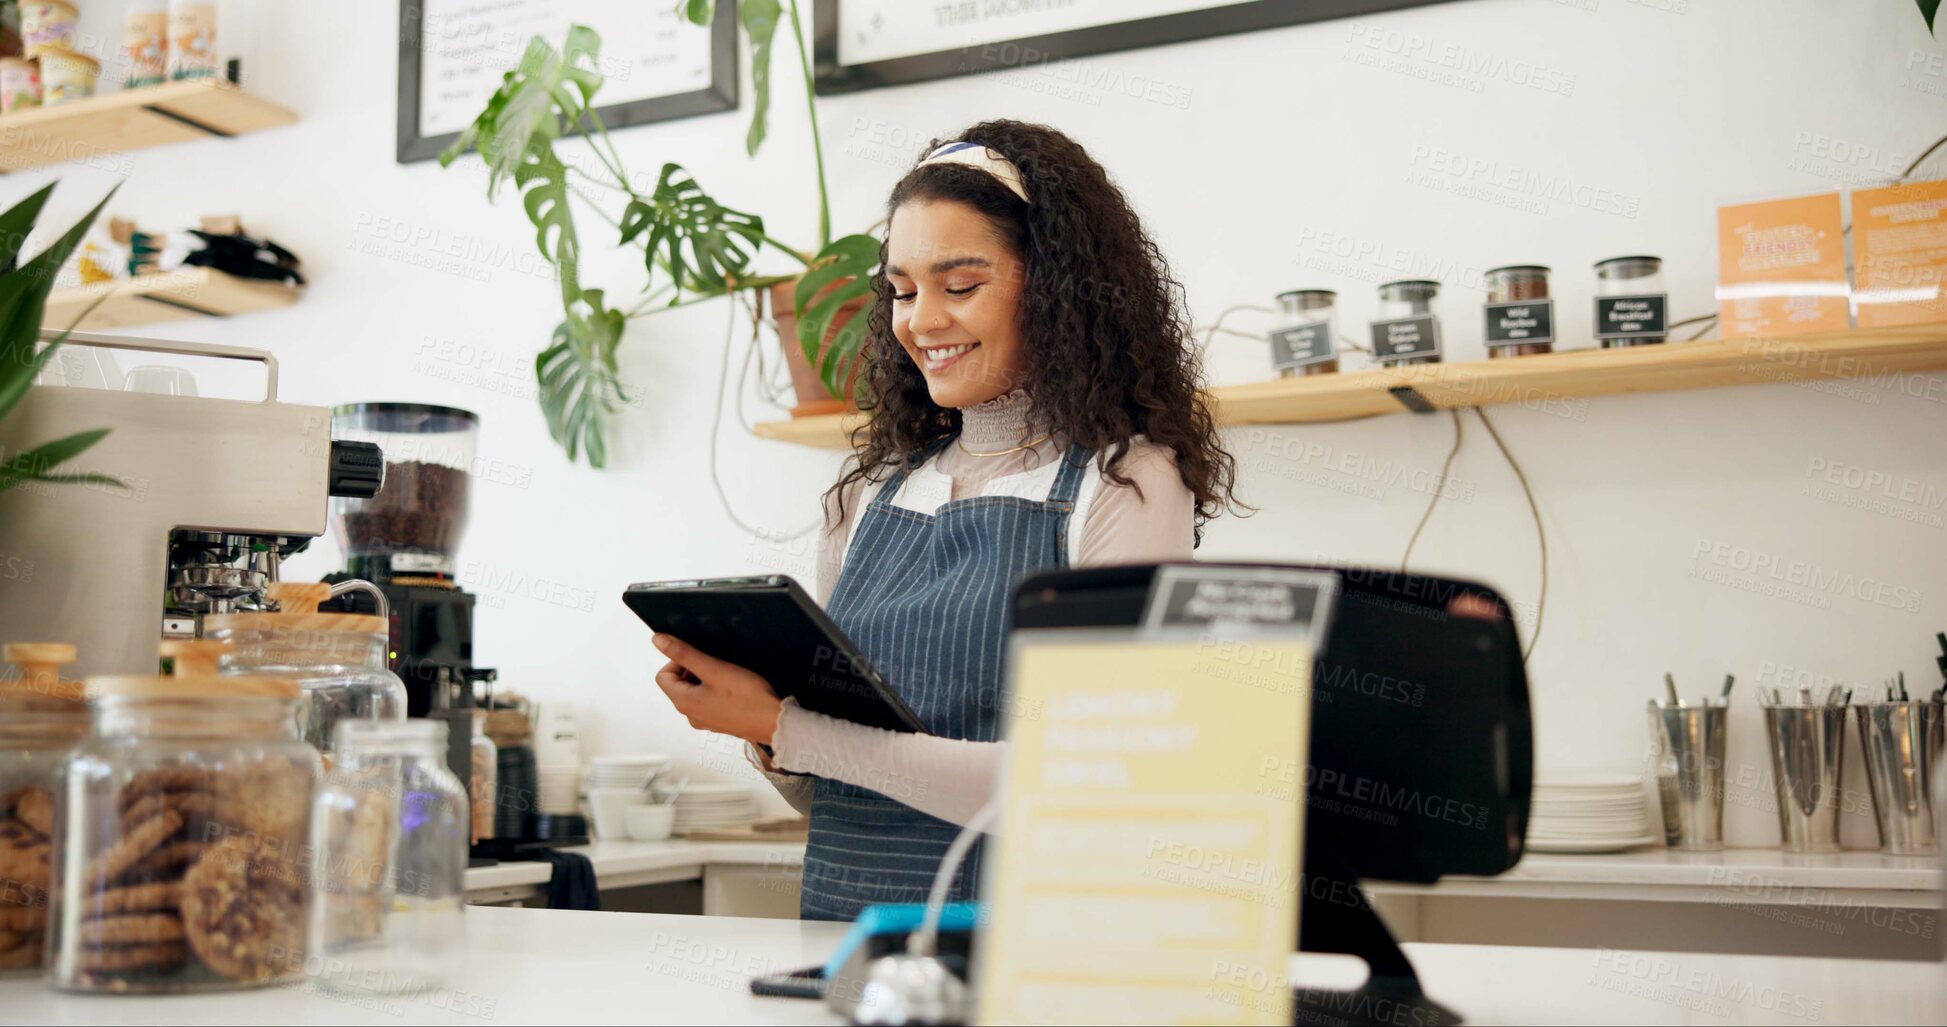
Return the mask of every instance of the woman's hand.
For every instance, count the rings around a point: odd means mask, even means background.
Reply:
[[[781,708],[781,702],[765,678],[747,669],[705,654],[673,636],[657,633],[652,641],[671,661],[656,674],[656,681],[677,709],[695,728],[727,734],[764,746],[771,743]]]

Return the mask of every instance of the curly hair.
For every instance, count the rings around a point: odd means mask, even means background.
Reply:
[[[1229,508],[1243,508],[1233,495],[1236,461],[1223,447],[1202,389],[1202,374],[1179,284],[1120,189],[1083,147],[1053,127],[996,119],[971,126],[950,141],[975,142],[1005,156],[1019,168],[1030,203],[1025,203],[988,173],[954,163],[916,166],[892,189],[887,218],[909,201],[953,201],[972,207],[988,220],[1025,265],[1018,310],[1029,368],[1023,387],[1033,398],[1035,415],[1052,433],[1095,453],[1099,472],[1116,485],[1132,485],[1120,468],[1135,436],[1172,452],[1179,476],[1194,498],[1197,527]],[[934,404],[922,373],[901,347],[891,327],[893,289],[885,275],[885,243],[872,284],[876,297],[861,346],[856,399],[867,419],[851,435],[855,458],[826,496],[843,518],[843,490],[854,482],[879,480],[896,469],[912,469],[960,432],[961,412]],[[933,140],[926,154],[947,141]]]

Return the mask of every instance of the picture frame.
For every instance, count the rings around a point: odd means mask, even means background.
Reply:
[[[399,7],[396,160],[402,164],[432,159],[446,149],[499,85],[503,71],[517,63],[532,33],[482,23],[455,28],[448,15],[444,29],[427,25],[429,14],[439,18],[439,7],[466,8],[466,0],[401,0]],[[596,112],[609,130],[711,113],[734,111],[738,105],[738,32],[735,3],[720,3],[709,28],[706,46],[685,38],[678,49],[659,57],[687,59],[683,76],[694,87],[655,93],[653,80],[667,75],[643,75],[650,95],[631,95],[627,85],[630,63],[617,57],[621,40],[604,35],[601,59],[606,80]],[[562,34],[567,23],[595,24],[625,16],[658,18],[644,27],[652,32],[669,33],[692,30],[670,4],[647,9],[634,0],[517,0],[483,6],[509,27],[562,21]],[[427,95],[426,78],[442,60],[449,67],[459,61],[469,79],[456,89],[449,83],[446,92],[466,97],[479,93],[463,123],[453,123],[466,102]],[[470,31],[486,52],[477,59],[442,53],[429,59],[425,43],[437,38],[466,40]],[[695,68],[695,60],[707,60],[707,69]],[[440,122],[436,128],[428,129],[428,120]],[[655,42],[630,41],[653,47]]]
[[[1385,12],[1454,0],[1266,0],[1194,7],[1194,0],[1184,0],[1187,10],[1062,31],[1003,39],[972,38],[960,47],[845,64],[841,63],[841,33],[852,30],[846,19],[847,0],[814,0],[814,42],[815,90],[821,95],[834,95],[1195,40],[1278,27]],[[1089,0],[1106,6],[1118,0]],[[952,6],[941,2],[935,8]]]

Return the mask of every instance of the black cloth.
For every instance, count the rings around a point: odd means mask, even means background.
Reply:
[[[548,908],[596,911],[601,910],[597,877],[591,861],[585,854],[548,849],[515,857],[520,861],[538,861],[550,863],[553,868],[547,891]]]

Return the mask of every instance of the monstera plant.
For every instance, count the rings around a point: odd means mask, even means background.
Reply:
[[[762,217],[718,202],[680,163],[665,162],[648,192],[639,189],[596,112],[599,36],[586,26],[573,26],[560,49],[536,36],[473,123],[440,158],[444,166],[471,150],[487,164],[490,202],[511,181],[536,232],[536,245],[557,270],[564,318],[535,362],[539,397],[552,436],[574,461],[581,454],[595,468],[606,463],[605,424],[627,399],[615,357],[627,322],[667,308],[793,282],[798,339],[829,390],[841,395],[865,328],[863,310],[832,328],[846,304],[871,303],[869,279],[878,258],[878,242],[864,234],[833,239],[815,97],[795,0],[740,0],[737,14],[749,38],[755,99],[745,147],[754,156],[766,136],[772,47],[780,27],[788,26],[803,76],[818,188],[819,234],[815,248],[797,248],[768,236]],[[640,295],[627,304],[582,283],[575,204],[592,209],[609,227],[615,245],[639,249],[646,278]],[[697,25],[708,25],[716,12],[713,0],[681,0],[678,9]],[[591,160],[564,160],[555,145],[567,134],[584,135]],[[790,261],[788,274],[759,274],[754,265],[769,250]]]
[[[20,247],[31,230],[54,186],[49,184],[0,215],[0,420],[7,418],[68,334],[64,331],[36,353],[46,302],[58,272],[108,202],[106,198],[48,248],[21,265],[18,260]],[[91,447],[108,433],[108,428],[77,433],[18,452],[0,452],[0,492],[29,481],[121,485],[117,480],[100,474],[61,472],[59,467]]]

